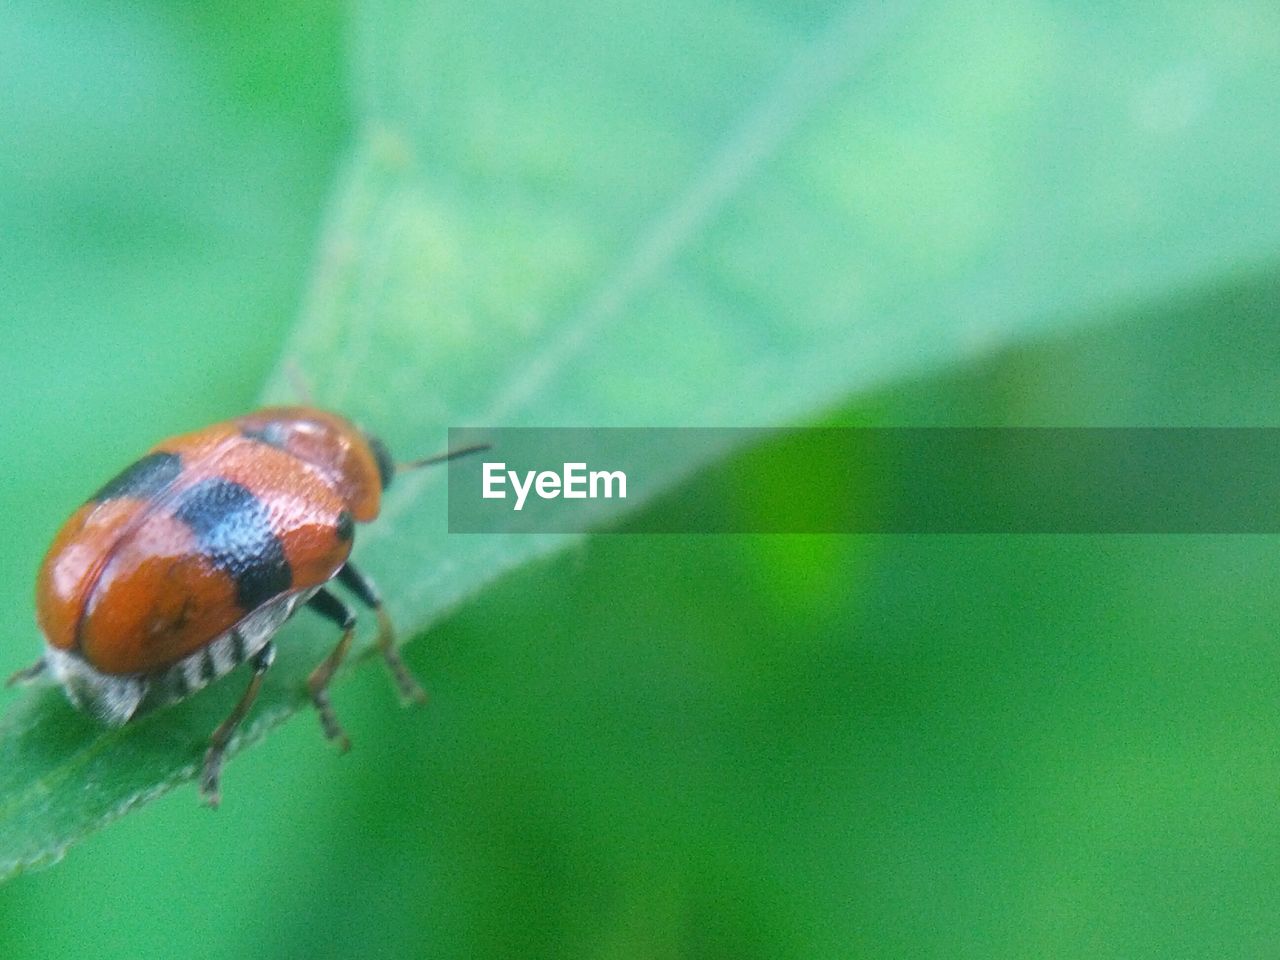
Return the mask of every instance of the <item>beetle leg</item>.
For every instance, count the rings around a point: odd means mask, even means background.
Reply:
[[[357,619],[347,604],[330,592],[321,587],[307,602],[307,606],[339,626],[343,632],[337,644],[331,652],[310,674],[307,683],[312,700],[317,710],[326,737],[337,742],[341,752],[346,752],[350,747],[350,742],[337,719],[331,704],[328,688],[333,676],[345,658],[352,640]]]
[[[391,675],[402,701],[423,704],[428,699],[425,691],[404,662],[395,644],[395,629],[384,607],[378,606],[375,611],[379,623],[378,647]]]
[[[232,736],[247,714],[258,695],[266,672],[275,660],[275,646],[269,642],[252,657],[253,674],[243,695],[230,714],[217,728],[212,735],[205,756],[200,782],[200,791],[205,802],[212,807],[217,807],[220,801],[219,780],[226,750]]]
[[[407,702],[425,703],[427,699],[425,692],[402,659],[396,646],[394,626],[384,608],[380,594],[373,582],[348,561],[338,572],[337,579],[363,603],[375,612],[379,626],[377,645],[403,700]]]
[[[29,684],[42,676],[47,671],[47,663],[43,657],[37,662],[26,668],[20,670],[11,675],[6,682],[7,687]]]

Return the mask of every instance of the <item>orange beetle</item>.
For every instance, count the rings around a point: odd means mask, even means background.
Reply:
[[[375,586],[349,562],[355,523],[373,521],[396,470],[383,444],[342,417],[309,406],[270,408],[161,442],[96,492],[59,530],[39,570],[36,587],[37,619],[46,643],[43,658],[9,680],[23,682],[48,674],[61,685],[72,703],[111,725],[123,725],[141,710],[181,700],[248,660],[254,671],[242,699],[211,737],[201,775],[201,795],[216,806],[220,769],[231,736],[252,705],[274,657],[273,635],[302,604],[338,624],[343,633],[334,650],[312,671],[307,684],[325,733],[345,750],[350,745],[329,703],[328,685],[350,646],[356,619],[350,607],[324,585],[335,579],[379,616],[379,648],[402,695],[421,702],[424,694],[396,652],[393,631]],[[478,448],[470,448],[405,465],[415,467],[446,460]]]

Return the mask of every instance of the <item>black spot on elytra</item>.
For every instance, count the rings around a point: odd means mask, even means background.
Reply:
[[[374,456],[379,473],[382,490],[389,488],[396,471],[395,464],[387,447],[380,439],[369,434],[365,434],[365,438]]]
[[[236,583],[238,603],[243,610],[251,611],[292,586],[292,573],[281,542],[272,529],[267,511],[254,494],[242,485],[222,478],[210,478],[182,492],[174,506],[174,516],[189,527],[197,537],[199,550],[219,569],[228,574]]]
[[[335,533],[339,540],[346,542],[351,541],[354,535],[354,521],[350,512],[344,509],[338,513],[335,524]]]
[[[89,498],[91,502],[100,502],[111,499],[129,497],[140,499],[148,499],[169,485],[182,471],[181,459],[178,454],[166,452],[154,452],[137,460],[109,481]]]

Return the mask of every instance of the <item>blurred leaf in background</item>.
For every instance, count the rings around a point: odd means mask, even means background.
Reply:
[[[1267,956],[1279,937],[1269,897],[1277,879],[1275,576],[1272,538],[600,538],[555,561],[525,568],[408,653],[436,697],[429,711],[400,716],[375,671],[357,671],[338,694],[359,750],[340,763],[323,751],[308,717],[233,764],[241,801],[209,817],[185,790],[89,840],[55,870],[25,875],[0,888],[0,947],[7,956],[110,954],[699,957],[994,956]],[[1280,128],[1273,111],[1280,14],[1268,3],[1057,8],[1048,4],[795,5],[367,4],[357,6],[351,44],[359,125],[291,352],[317,373],[320,397],[388,427],[403,448],[459,418],[571,423],[586,408],[605,422],[778,422],[824,414],[849,423],[1274,423]],[[11,636],[29,635],[28,567],[63,511],[105,472],[95,459],[247,403],[278,342],[227,319],[226,374],[214,387],[209,345],[152,328],[148,341],[105,340],[81,362],[88,383],[50,377],[33,403],[15,379],[5,454],[66,444],[58,458],[13,469],[13,507],[26,518],[14,537]],[[155,62],[196,71],[196,99],[257,105],[194,138],[242,137],[269,103],[277,136],[303,143],[294,71],[338,45],[299,12],[292,29],[255,27],[300,59],[274,78],[247,54],[220,87],[208,65],[251,43],[228,7],[201,27],[140,13],[134,29],[187,42]],[[205,285],[153,250],[113,295],[101,337],[201,304]],[[489,577],[408,511],[367,552],[401,598],[429,563]],[[265,255],[239,277],[242,297],[292,289]],[[51,340],[34,335],[6,360],[32,381]],[[66,403],[121,431],[67,434]],[[258,181],[235,165],[212,204],[219,209]],[[4,273],[40,276],[25,244],[12,244]],[[65,301],[33,290],[23,316],[55,317]],[[247,228],[225,257],[289,236],[282,223],[264,238]],[[281,219],[310,224],[307,200],[277,198]],[[153,315],[128,299],[149,284],[167,285]],[[143,243],[157,228],[112,222],[111,235]],[[68,8],[62,30],[83,35],[94,11]],[[739,502],[769,470],[746,459]],[[31,221],[76,191],[52,186]],[[71,234],[60,270],[73,272],[82,239]],[[235,315],[261,323],[273,307],[260,301]],[[56,31],[33,13],[23,38]],[[171,188],[185,210],[198,182]],[[248,200],[235,224],[266,215]],[[442,591],[468,589],[441,571]]]

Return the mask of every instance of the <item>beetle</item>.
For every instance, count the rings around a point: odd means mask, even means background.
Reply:
[[[373,521],[397,470],[443,462],[484,447],[465,448],[396,467],[383,443],[342,416],[309,406],[268,408],[160,442],[95,492],[61,527],[44,558],[36,579],[36,612],[45,647],[42,658],[9,679],[11,684],[50,678],[60,684],[71,703],[111,726],[121,726],[148,709],[181,701],[247,661],[253,670],[242,698],[210,737],[200,776],[200,794],[210,806],[218,805],[221,768],[232,736],[249,711],[275,658],[274,636],[287,619],[305,605],[342,630],[337,644],[309,675],[307,688],[326,736],[345,751],[350,743],[332,708],[327,688],[351,646],[357,616],[329,585],[336,581],[376,615],[379,627],[377,646],[403,699],[421,702],[425,695],[397,652],[394,630],[375,584],[349,561],[356,524]]]

